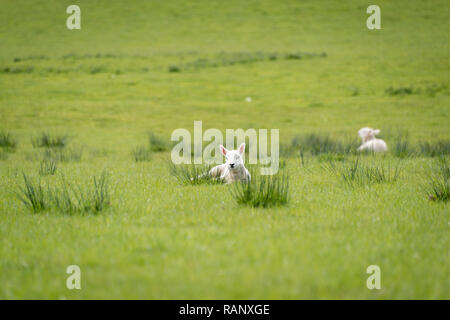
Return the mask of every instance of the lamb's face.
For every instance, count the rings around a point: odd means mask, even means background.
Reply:
[[[244,166],[243,158],[239,152],[235,150],[231,151],[229,151],[225,157],[226,157],[226,164],[229,168],[231,170],[238,170],[242,167]]]
[[[379,130],[375,130],[371,128],[365,127],[366,128],[361,128],[358,132],[358,134],[361,138],[363,142],[365,142],[374,139],[376,134],[377,134],[381,131]]]
[[[243,154],[245,149],[245,143],[242,143],[238,150],[228,150],[222,146],[220,146],[221,151],[224,156],[225,156],[226,160],[226,165],[230,171],[237,171],[241,170],[244,166]]]

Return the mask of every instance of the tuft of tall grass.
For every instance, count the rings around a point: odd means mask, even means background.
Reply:
[[[93,180],[93,184],[87,186],[83,188],[80,186],[73,186],[67,182],[63,177],[59,186],[52,189],[48,188],[48,196],[52,205],[57,209],[65,213],[73,214],[76,213],[98,213],[108,207],[109,207],[110,203],[109,185],[106,173],[104,171],[98,178],[94,175]]]
[[[309,164],[309,159],[308,159],[303,151],[300,151],[300,160],[302,167],[306,168],[305,167]]]
[[[50,204],[55,208],[64,213],[74,213],[80,210],[75,197],[72,193],[72,189],[69,184],[65,180],[62,175],[60,185],[56,187],[47,189],[47,197]]]
[[[415,156],[417,152],[411,143],[409,139],[409,135],[408,132],[399,132],[396,137],[390,149],[393,154],[397,157],[400,158],[405,158]]]
[[[308,153],[314,156],[325,154],[331,154],[344,155],[353,154],[357,148],[358,144],[356,139],[344,140],[336,140],[332,138],[327,134],[315,133],[311,133],[306,135],[298,135],[293,138],[291,142],[290,146],[285,146],[282,155],[291,154],[299,152]]]
[[[48,175],[53,175],[56,173],[57,167],[57,162],[52,160],[44,160],[40,162],[39,173],[41,176]]]
[[[24,174],[25,187],[19,187],[19,191],[16,193],[18,197],[27,207],[31,208],[34,213],[39,212],[45,209],[56,209],[63,213],[73,214],[78,213],[98,213],[108,207],[110,203],[109,183],[105,171],[98,177],[94,176],[92,183],[83,187],[80,185],[73,185],[69,183],[62,177],[59,185],[51,187],[43,188],[40,182],[33,182]]]
[[[17,146],[17,141],[13,138],[9,132],[0,132],[0,147],[6,152],[14,152]]]
[[[312,133],[304,135],[298,135],[293,138],[290,143],[285,143],[280,145],[280,157],[292,157],[292,156],[309,154],[313,156],[319,156],[319,160],[325,160],[328,158],[335,158],[344,159],[344,156],[357,154],[356,151],[360,144],[357,138],[338,140],[334,139],[327,134],[319,133]],[[413,144],[410,140],[408,131],[399,131],[392,134],[392,138],[388,143],[390,153],[399,158],[407,158],[422,155],[422,156],[437,157],[450,154],[450,140],[443,139],[432,142],[425,141],[418,144]],[[364,154],[375,155],[373,151],[367,150],[358,152],[358,154]]]
[[[145,146],[138,146],[132,150],[132,155],[133,159],[137,162],[144,161],[150,161],[151,159],[151,150]]]
[[[164,139],[152,132],[150,132],[149,135],[149,146],[151,151],[156,152],[161,152],[169,150],[169,146],[168,142],[164,140]]]
[[[442,156],[439,161],[438,167],[435,173],[430,176],[426,191],[427,195],[430,200],[435,201],[449,202],[450,198],[450,168],[447,160]]]
[[[109,180],[105,171],[98,177],[93,176],[93,193],[91,193],[90,201],[91,205],[95,212],[99,212],[110,206]]]
[[[65,147],[68,141],[68,136],[66,135],[52,135],[46,132],[41,133],[41,134],[34,138],[32,138],[32,143],[33,147],[38,148],[61,148]]]
[[[81,147],[77,148],[73,147],[71,148],[58,148],[54,149],[50,148],[46,148],[44,152],[44,159],[51,161],[58,162],[77,162],[81,161],[83,152],[83,150]]]
[[[385,90],[385,93],[392,96],[399,95],[409,95],[414,94],[419,92],[419,91],[414,89],[412,86],[408,87],[399,87],[395,88],[391,86]]]
[[[342,178],[345,183],[353,186],[358,185],[358,186],[374,184],[375,183],[391,183],[397,181],[401,173],[401,165],[397,162],[396,166],[391,166],[390,162],[386,163],[384,159],[380,161],[376,159],[371,163],[363,163],[359,156],[355,160],[350,163],[346,162],[339,164],[334,161],[329,161],[325,168],[334,174]]]
[[[42,211],[48,207],[48,203],[46,201],[46,196],[43,188],[40,181],[36,182],[31,181],[27,175],[23,172],[24,183],[23,187],[19,186],[18,191],[15,192],[20,201],[27,207],[31,209],[35,213]]]
[[[420,146],[420,152],[422,156],[437,157],[444,156],[450,154],[450,140],[439,140],[435,142],[421,142],[419,146]]]
[[[260,207],[267,208],[277,206],[285,206],[288,202],[289,180],[286,171],[280,172],[273,175],[257,175],[256,170],[252,170],[252,177],[250,181],[244,182],[235,182],[230,188],[232,196],[234,197],[238,204],[245,205],[256,208]]]
[[[213,166],[211,165],[176,165],[170,162],[170,173],[182,184],[191,185],[210,184],[208,185],[219,184],[224,184],[223,180],[219,178],[214,178],[209,175],[209,172]]]

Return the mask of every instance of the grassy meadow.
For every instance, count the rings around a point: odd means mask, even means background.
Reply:
[[[367,30],[367,1],[143,1],[72,1],[0,0],[0,299],[449,299],[449,212],[450,98],[450,39],[449,6],[447,1],[380,1],[382,30]],[[192,131],[195,120],[203,121],[203,133],[207,128],[279,129],[283,169],[273,187],[288,196],[270,206],[256,206],[241,187],[214,183],[189,183],[174,176],[170,161],[170,134],[179,127]],[[358,129],[367,126],[379,129],[390,150],[384,155],[356,154]],[[73,3],[81,7],[81,30],[66,29],[66,8]],[[81,290],[68,290],[66,267],[79,264],[82,273]],[[381,290],[368,290],[366,267],[377,264],[381,269]]]

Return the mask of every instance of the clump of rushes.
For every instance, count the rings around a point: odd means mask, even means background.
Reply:
[[[399,95],[410,95],[416,93],[420,92],[419,91],[410,86],[411,87],[399,87],[395,88],[391,86],[385,90],[385,93],[392,96]]]
[[[53,175],[55,174],[57,169],[57,165],[56,161],[48,160],[44,160],[40,162],[39,173],[41,176],[48,175]]]
[[[106,173],[104,171],[98,179],[95,175],[93,178],[93,184],[87,186],[83,189],[81,186],[75,187],[68,183],[63,177],[59,186],[52,189],[48,188],[48,194],[51,204],[56,208],[62,212],[71,214],[78,213],[99,213],[110,205],[109,185]]]
[[[271,175],[256,175],[256,170],[252,170],[251,180],[246,182],[235,182],[230,188],[232,194],[238,204],[245,205],[256,208],[260,207],[265,208],[277,206],[285,206],[288,202],[289,180],[286,171]]]
[[[333,138],[326,134],[316,133],[312,133],[305,135],[301,135],[295,136],[292,140],[290,145],[284,146],[284,150],[281,151],[284,156],[288,156],[300,152],[304,153],[308,153],[314,156],[325,154],[332,154],[347,155],[355,152],[358,146],[358,143],[356,139],[352,139],[344,141],[337,140]]]
[[[83,152],[83,150],[81,147],[77,148],[74,147],[70,148],[46,148],[44,154],[44,158],[51,161],[62,162],[76,162],[81,161]]]
[[[149,146],[151,151],[156,152],[161,152],[166,151],[169,149],[169,145],[167,141],[164,140],[164,139],[157,135],[152,132],[150,132],[149,135]]]
[[[66,135],[52,135],[48,133],[44,132],[38,136],[32,139],[32,143],[33,147],[38,148],[61,148],[65,147],[68,141],[68,136]]]
[[[295,147],[301,148],[302,150],[310,152],[312,155],[316,155],[324,153],[336,153],[339,148],[340,150],[340,145],[338,141],[334,140],[329,136],[324,134],[311,133],[305,136],[298,136],[293,138],[291,145]]]
[[[16,193],[19,199],[29,208],[36,213],[48,209],[55,209],[63,213],[71,214],[80,213],[98,213],[109,207],[110,203],[109,185],[106,173],[104,171],[99,178],[94,176],[92,184],[83,187],[79,185],[75,187],[69,183],[62,177],[59,185],[52,187],[43,188],[40,182],[33,182],[24,174],[25,187],[20,187]]]
[[[409,140],[409,134],[406,132],[399,132],[396,138],[392,148],[392,152],[396,157],[403,158],[414,156],[416,152],[415,151]]]
[[[109,181],[105,170],[99,178],[93,176],[93,191],[92,195],[90,199],[90,203],[92,208],[95,212],[99,212],[110,206]]]
[[[176,165],[170,162],[170,171],[173,176],[182,184],[191,185],[210,184],[224,184],[223,180],[219,178],[214,178],[209,175],[209,172],[213,166],[211,165]]]
[[[151,151],[148,147],[144,146],[138,146],[132,150],[132,155],[133,159],[137,162],[146,161],[150,161],[151,159]]]
[[[13,138],[9,132],[0,132],[0,147],[6,152],[14,152],[17,146],[17,141]]]
[[[45,193],[40,181],[36,182],[31,181],[27,175],[23,172],[24,183],[24,187],[19,186],[19,190],[15,192],[19,199],[25,206],[29,208],[35,213],[42,211],[48,207],[46,200]]]
[[[439,161],[439,165],[437,170],[429,179],[426,192],[430,200],[435,201],[449,202],[450,198],[450,168],[447,160],[442,156]]]
[[[437,140],[439,141],[431,142],[424,142],[420,143],[420,148],[421,154],[425,156],[436,157],[444,156],[450,154],[450,140]]]
[[[341,177],[345,183],[353,186],[357,185],[361,186],[364,185],[368,185],[376,183],[388,183],[397,181],[401,172],[401,168],[398,162],[393,168],[390,163],[386,164],[384,160],[370,164],[362,163],[359,157],[352,162],[348,163],[338,164],[334,161],[329,161],[325,168],[331,172]]]

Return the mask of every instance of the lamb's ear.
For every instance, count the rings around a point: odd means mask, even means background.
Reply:
[[[238,149],[240,154],[242,155],[244,153],[246,144],[244,143],[242,143],[239,148],[240,149]]]
[[[372,132],[376,135],[378,135],[380,132],[380,130],[378,129],[376,129]]]
[[[220,149],[222,154],[223,154],[225,157],[228,151],[223,145],[220,145]]]

